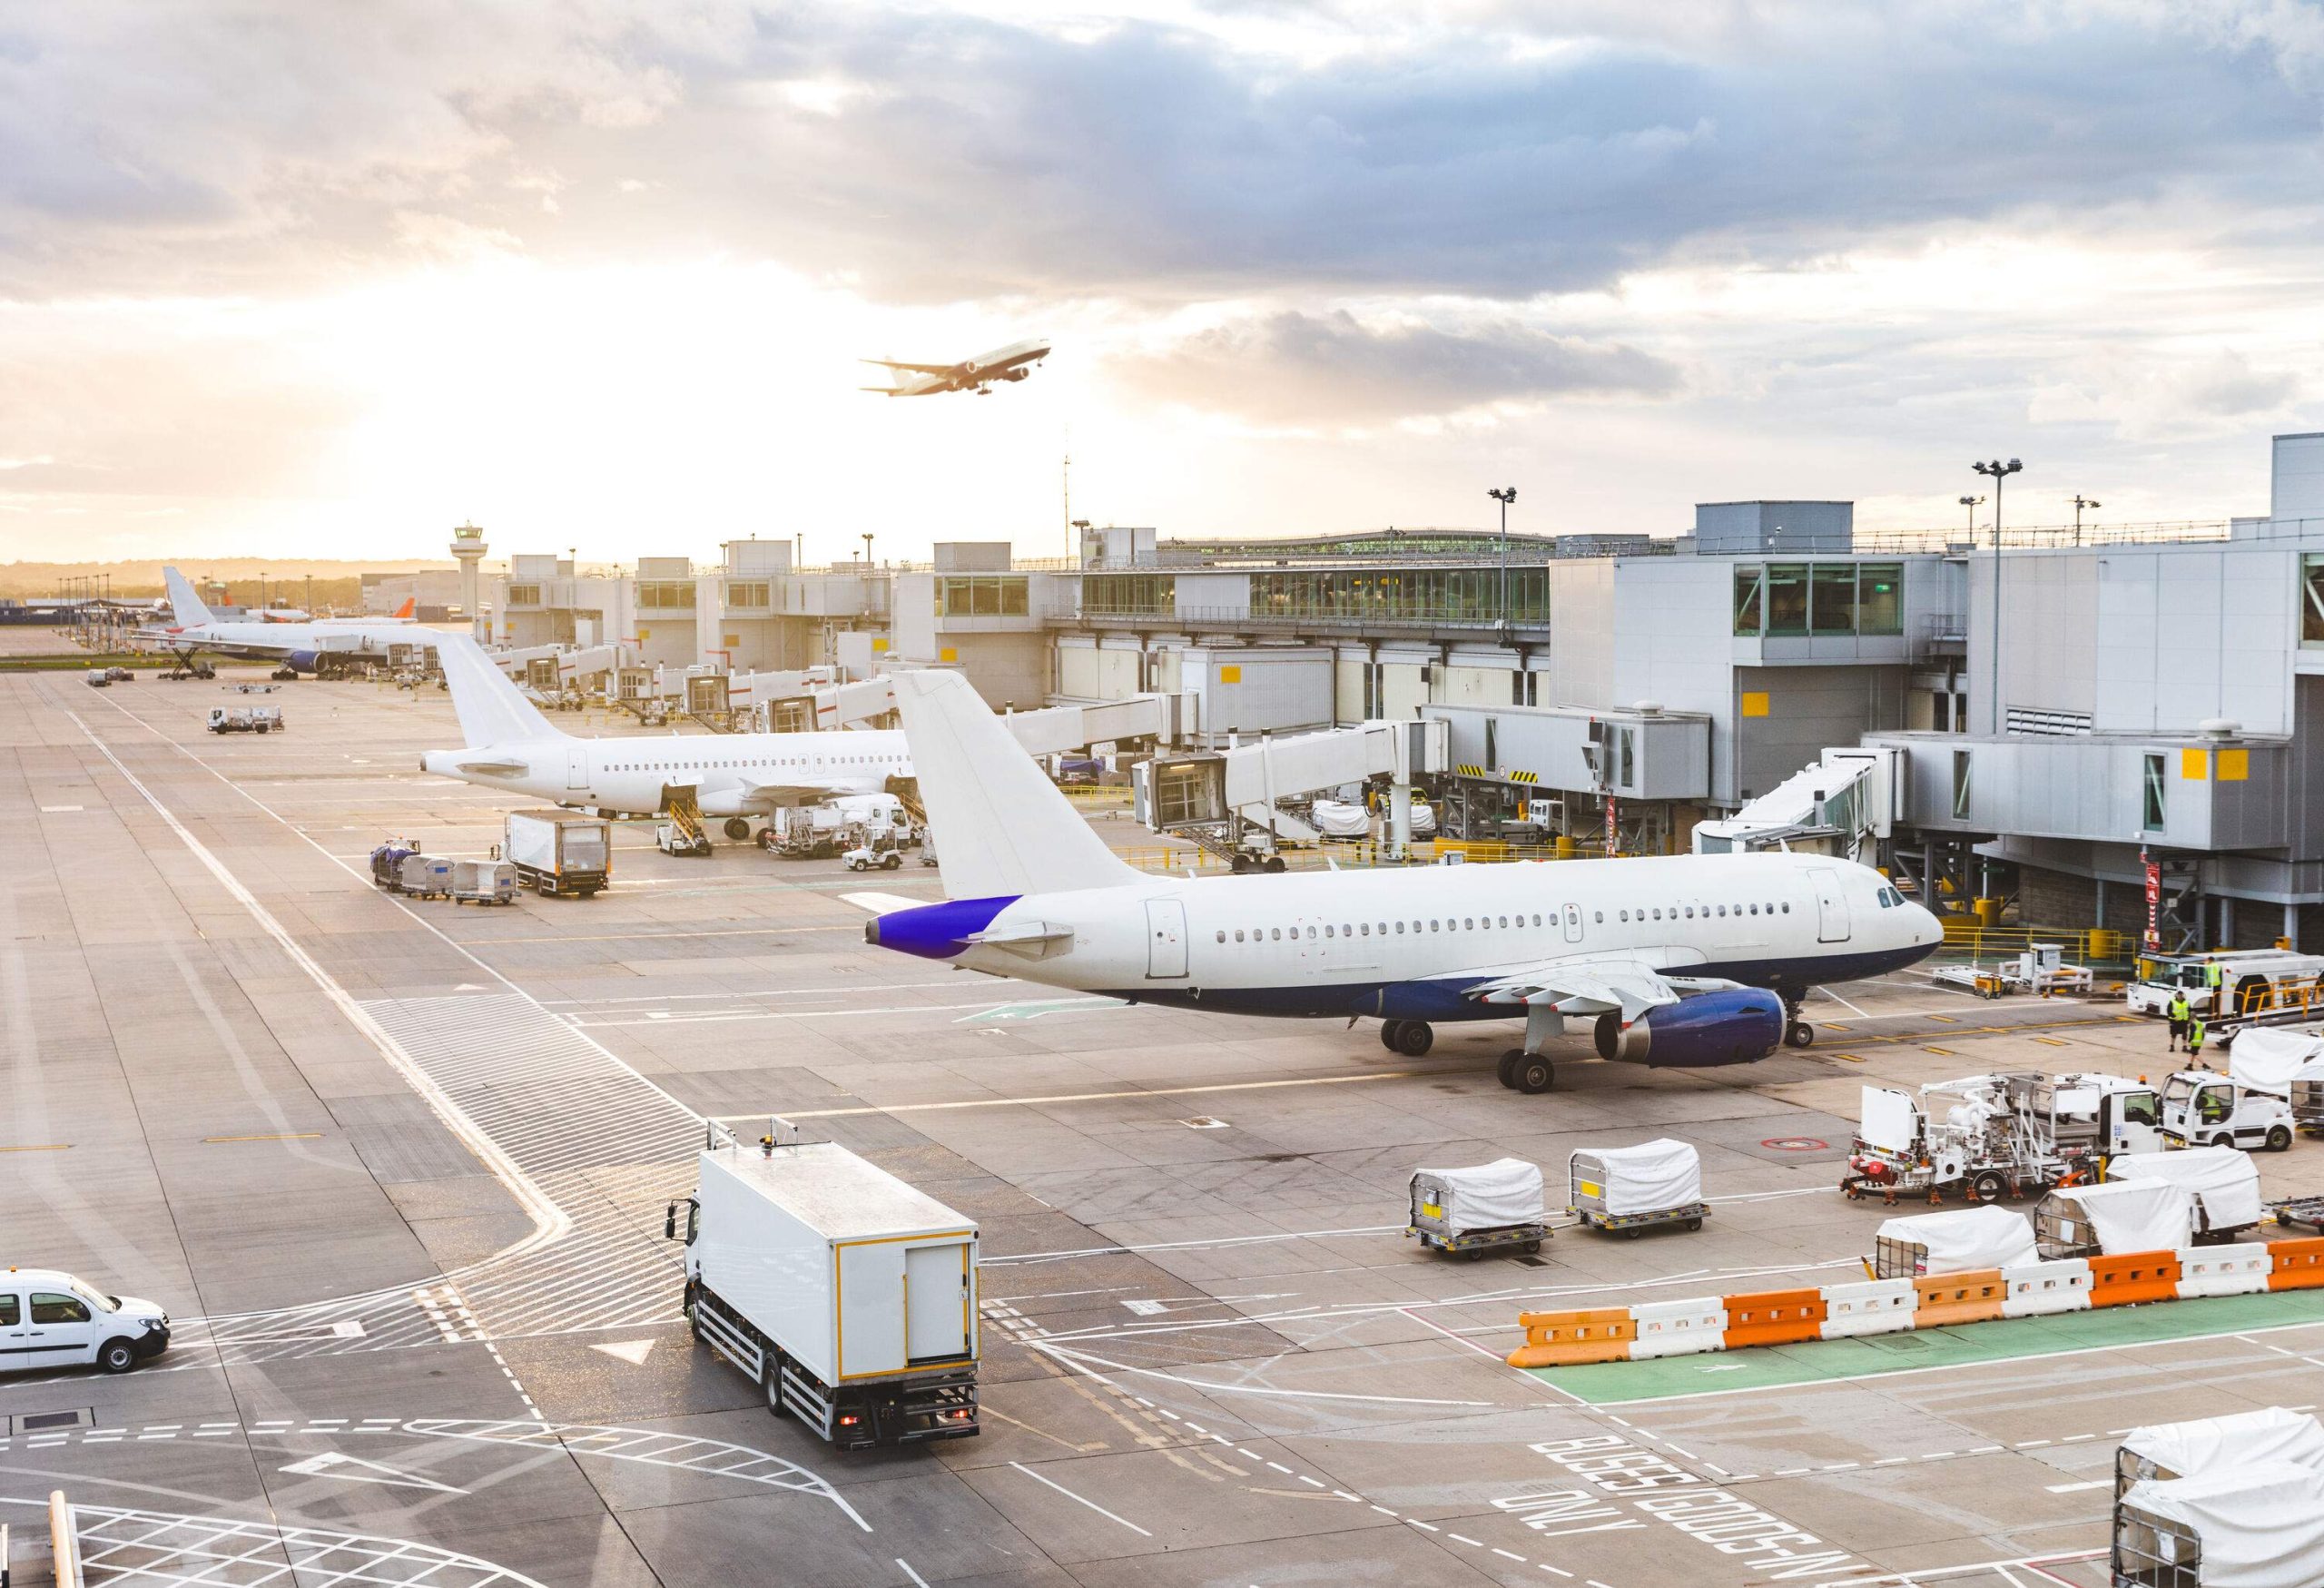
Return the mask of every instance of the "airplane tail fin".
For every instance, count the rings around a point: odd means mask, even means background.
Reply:
[[[172,610],[172,623],[181,627],[208,624],[213,621],[210,609],[201,601],[190,581],[174,567],[164,567],[163,575]]]
[[[940,670],[895,675],[894,690],[920,794],[941,859],[943,886],[954,898],[981,898],[1112,886],[1142,880],[1142,874],[1116,857],[960,675]]]
[[[551,740],[566,737],[539,713],[471,636],[454,632],[438,635],[435,646],[468,747],[476,748],[523,741]]]
[[[411,618],[416,615],[416,596],[409,597],[391,616],[398,618]]]

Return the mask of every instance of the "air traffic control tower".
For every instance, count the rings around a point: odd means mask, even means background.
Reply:
[[[458,561],[461,609],[470,621],[472,634],[480,644],[486,642],[487,636],[480,604],[480,565],[487,551],[483,530],[470,522],[454,528],[450,554]]]

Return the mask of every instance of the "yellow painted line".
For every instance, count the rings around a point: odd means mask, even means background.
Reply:
[[[1825,1031],[1844,1032],[1848,1031],[1852,1029],[1846,1025],[1832,1022],[1825,1022],[1821,1029]]]
[[[320,1139],[321,1133],[317,1132],[279,1134],[224,1136],[204,1138],[203,1141],[210,1144],[290,1140]]]
[[[1034,1106],[1089,1100],[1102,1100],[1378,1081],[1399,1079],[1432,1078],[1457,1071],[1434,1070],[1427,1071],[1391,1071],[1368,1074],[1096,1092],[860,1107],[821,1110],[779,1111],[785,1120],[922,1111],[939,1111],[1000,1107]],[[722,1122],[739,1120],[763,1121],[769,1115],[763,1113],[718,1117]]]
[[[73,1144],[64,1143],[62,1144],[33,1144],[0,1147],[0,1152],[34,1152],[69,1150]]]
[[[1955,1017],[1943,1014],[1932,1014],[1928,1017],[1932,1020],[1946,1023],[1955,1023]]]
[[[2043,1044],[2057,1047],[2062,1047],[2070,1045],[2063,1040],[2054,1038],[2036,1036],[2034,1040]]]
[[[1949,1057],[1954,1056],[1951,1050],[1940,1047],[1927,1046],[1925,1050],[1935,1055]]]
[[[1838,1060],[1848,1062],[1861,1063],[1865,1061],[1861,1056],[1851,1053],[1844,1053],[1834,1055]]]

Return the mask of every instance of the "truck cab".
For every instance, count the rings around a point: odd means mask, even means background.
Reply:
[[[159,1305],[139,1298],[113,1296],[67,1272],[11,1267],[0,1273],[0,1372],[42,1371],[64,1366],[96,1365],[112,1373],[123,1373],[163,1351],[170,1342],[170,1319]]]
[[[2290,1149],[2295,1121],[2289,1100],[2278,1094],[2256,1090],[2213,1070],[2183,1070],[2169,1077],[2162,1090],[2162,1136],[2170,1147],[2223,1146],[2279,1151]]]
[[[2159,1017],[2165,1015],[2173,995],[2183,992],[2192,1012],[2212,1019],[2296,1005],[2313,998],[2324,974],[2324,957],[2287,950],[2265,949],[2147,957],[2139,962],[2139,976],[2125,991],[2126,1005],[2132,1012]],[[2210,983],[2212,967],[2218,968],[2220,985],[2214,990]]]

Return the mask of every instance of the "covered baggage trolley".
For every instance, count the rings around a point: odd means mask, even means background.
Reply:
[[[1876,1230],[1874,1255],[1866,1266],[1873,1279],[1914,1278],[1928,1274],[1964,1273],[2028,1264],[2037,1260],[2034,1229],[2021,1214],[1999,1207],[1983,1206],[1886,1219]]]
[[[2133,1428],[2124,1438],[2116,1456],[2114,1495],[2118,1503],[2137,1483],[2199,1476],[2257,1461],[2285,1461],[2324,1474],[2324,1428],[2312,1415],[2292,1412],[2281,1407],[2268,1407],[2226,1416]]]
[[[1417,1169],[1410,1180],[1410,1224],[1406,1232],[1430,1249],[1462,1253],[1473,1261],[1487,1250],[1517,1248],[1532,1253],[1551,1234],[1542,1218],[1542,1178],[1538,1165],[1507,1157],[1479,1167]]]
[[[2194,1194],[2183,1186],[2162,1180],[2120,1180],[2094,1186],[2060,1188],[2045,1196],[2035,1210],[2034,1233],[2040,1258],[2066,1258],[2110,1253],[2180,1250],[2192,1243],[2196,1215]]]
[[[2115,1504],[2110,1565],[2113,1588],[2309,1588],[2324,1580],[2324,1475],[2290,1462],[2260,1460],[2191,1477],[2139,1482]]]
[[[1576,1149],[1570,1157],[1570,1210],[1585,1228],[1620,1231],[1633,1239],[1649,1228],[1676,1225],[1697,1231],[1710,1210],[1702,1199],[1699,1159],[1693,1145],[1670,1139],[1661,1139],[1626,1148]]]
[[[2194,1197],[2194,1238],[2200,1240],[2224,1241],[2260,1223],[2264,1214],[2257,1169],[2249,1153],[2232,1147],[2206,1147],[2122,1159],[2110,1166],[2110,1183],[2166,1182],[2184,1187]]]
[[[447,857],[414,853],[405,855],[399,865],[400,892],[423,898],[449,895],[451,889],[452,862]]]
[[[2294,1073],[2290,1080],[2290,1092],[2295,1125],[2302,1133],[2313,1136],[2324,1134],[2324,1058],[2309,1061]]]

